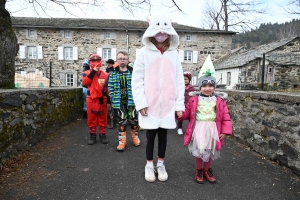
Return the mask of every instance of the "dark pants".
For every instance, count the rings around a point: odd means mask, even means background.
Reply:
[[[108,125],[117,125],[118,121],[118,116],[117,109],[112,108],[111,104],[109,107],[108,105]]]
[[[177,127],[178,129],[182,129],[183,121],[178,121],[177,123]]]
[[[155,141],[156,133],[158,136],[158,157],[160,158],[164,158],[165,156],[166,149],[167,143],[167,133],[168,129],[159,128],[157,129],[153,129],[147,130],[146,135],[147,139],[146,143],[146,156],[147,160],[153,160],[154,143]]]
[[[135,106],[129,106],[128,108],[126,104],[122,104],[120,109],[114,109],[117,111],[118,121],[118,126],[119,132],[123,130],[126,130],[126,126],[129,125],[131,125],[132,129],[137,129],[138,127],[138,114],[135,108]]]

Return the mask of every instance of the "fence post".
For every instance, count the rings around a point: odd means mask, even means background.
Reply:
[[[262,71],[262,76],[261,89],[264,90],[264,81],[265,67],[265,53],[263,53],[263,58]]]
[[[52,79],[52,61],[50,61],[50,79],[49,86],[51,89]]]

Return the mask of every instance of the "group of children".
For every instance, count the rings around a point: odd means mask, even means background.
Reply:
[[[225,136],[232,134],[232,126],[226,102],[226,93],[219,93],[215,92],[216,84],[215,71],[209,55],[199,73],[198,82],[199,92],[196,92],[194,87],[190,85],[191,77],[191,73],[187,72],[183,73],[180,58],[178,54],[177,48],[179,44],[179,39],[178,35],[172,26],[171,21],[164,17],[159,17],[155,18],[147,18],[149,25],[143,36],[142,41],[144,45],[140,50],[136,58],[131,80],[132,94],[136,110],[138,111],[138,120],[139,126],[143,127],[146,131],[146,155],[145,180],[153,183],[156,179],[156,172],[158,180],[163,181],[169,180],[164,161],[167,144],[167,135],[168,129],[176,129],[176,119],[178,122],[178,134],[183,134],[182,125],[182,120],[189,120],[186,130],[184,134],[183,145],[187,147],[194,157],[196,169],[195,180],[198,183],[203,183],[205,179],[212,183],[217,182],[211,168],[212,161],[220,157],[220,151],[224,143]],[[158,155],[156,167],[154,164],[153,154],[156,134],[158,138]],[[92,70],[94,75],[87,75],[90,79],[96,75],[100,77],[98,70]],[[101,86],[105,86],[105,80],[99,82]],[[83,81],[85,85],[89,83],[86,77]],[[106,93],[105,89],[101,89],[102,95]]]

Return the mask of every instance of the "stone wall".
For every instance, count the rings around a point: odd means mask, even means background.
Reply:
[[[265,74],[264,82],[266,85],[265,89],[269,88],[269,90],[284,89],[292,89],[300,87],[300,65],[290,64],[291,65],[281,64],[277,63],[273,61],[266,61]],[[239,77],[242,77],[242,84],[248,84],[248,85],[252,84],[254,86],[251,88],[261,88],[262,74],[261,70],[262,66],[258,67],[259,60],[254,60],[245,65],[240,68]],[[269,68],[272,68],[271,73],[268,72]]]
[[[244,91],[222,90],[228,94],[227,102],[233,124],[233,136],[240,141],[247,145],[255,151],[261,154],[268,159],[278,161],[281,165],[289,167],[297,174],[300,175],[300,98],[300,94],[276,93],[257,91]]]
[[[256,91],[243,91],[227,90],[217,89],[228,94],[227,102],[233,124],[233,135],[238,141],[247,145],[253,150],[261,154],[268,159],[278,161],[281,165],[289,167],[296,173],[300,175],[300,94],[277,93]],[[63,126],[77,119],[82,117],[82,107],[83,101],[82,88],[52,88],[50,89],[18,90],[0,91],[0,160],[9,158],[13,154],[28,148],[34,145],[51,133]]]
[[[23,90],[19,89],[11,90],[1,90],[0,93],[0,167],[2,160],[10,158],[14,154],[20,151],[22,151],[34,145],[51,133],[52,133],[60,128],[77,119],[82,117],[83,107],[83,99],[82,88],[53,88],[49,89],[45,89]]]

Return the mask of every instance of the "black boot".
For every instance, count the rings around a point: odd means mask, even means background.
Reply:
[[[87,119],[87,111],[83,111],[83,118],[86,119]]]
[[[100,142],[104,144],[107,144],[108,142],[108,141],[105,134],[101,134],[99,135],[100,137]]]
[[[94,133],[92,136],[91,134],[89,141],[88,140],[88,145],[92,145],[96,143],[96,136]]]
[[[109,129],[113,129],[114,127],[113,120],[112,120],[108,123],[110,124],[106,127]]]

